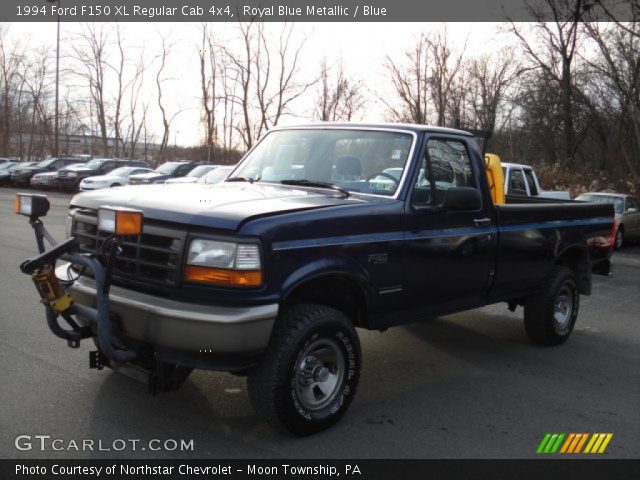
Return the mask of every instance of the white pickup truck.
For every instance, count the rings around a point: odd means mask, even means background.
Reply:
[[[502,163],[504,175],[505,183],[504,187],[506,195],[549,198],[565,200],[570,200],[570,193],[567,191],[546,191],[542,189],[536,174],[531,166],[513,163]]]

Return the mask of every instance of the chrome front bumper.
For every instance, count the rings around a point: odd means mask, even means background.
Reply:
[[[229,307],[181,302],[134,291],[112,285],[110,289],[110,311],[119,317],[118,324],[120,331],[124,336],[159,347],[197,353],[205,350],[220,354],[241,353],[256,353],[266,349],[278,311],[278,304],[272,304],[256,306],[239,306]],[[76,299],[77,303],[91,307],[96,307],[96,285],[92,278],[81,277],[68,290]],[[58,278],[66,278],[66,265],[58,268]],[[90,324],[88,319],[77,318],[84,325]]]

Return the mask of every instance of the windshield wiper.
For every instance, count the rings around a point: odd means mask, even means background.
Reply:
[[[248,177],[236,176],[225,179],[227,183],[228,182],[247,182],[253,184],[256,179]]]
[[[281,184],[288,185],[312,187],[325,188],[330,189],[336,191],[347,197],[351,196],[350,195],[349,191],[334,184],[327,182],[319,181],[304,179],[287,179],[279,181]]]

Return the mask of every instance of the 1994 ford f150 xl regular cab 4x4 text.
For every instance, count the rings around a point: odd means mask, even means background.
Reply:
[[[93,338],[98,348],[90,357],[93,367],[134,368],[146,373],[153,392],[176,389],[194,368],[230,371],[248,376],[248,390],[253,407],[273,424],[301,436],[328,428],[344,414],[355,394],[361,366],[361,352],[356,327],[379,330],[498,302],[524,306],[525,332],[536,344],[557,345],[568,339],[577,318],[580,294],[590,294],[592,272],[609,275],[613,206],[577,202],[537,203],[494,205],[482,155],[473,137],[463,131],[415,125],[370,125],[324,124],[272,130],[250,151],[223,184],[133,186],[78,194],[70,202],[67,240],[45,251],[45,240],[54,243],[38,218],[49,210],[46,196],[17,194],[15,210],[31,218],[41,255],[21,264],[22,271],[32,276],[44,303],[49,328],[75,348],[82,338]],[[69,262],[55,268],[58,258]]]

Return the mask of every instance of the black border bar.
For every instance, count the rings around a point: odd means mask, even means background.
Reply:
[[[515,479],[524,480],[571,479],[626,480],[640,477],[640,460],[554,458],[549,459],[515,460],[335,460],[318,459],[298,460],[201,460],[18,460],[0,460],[0,477],[4,480],[46,478],[56,478],[68,480],[83,479],[152,479],[159,478],[193,480],[200,479],[223,478],[231,480],[248,479],[339,479],[384,480],[413,479],[420,480]]]
[[[552,12],[545,6],[545,0],[70,0],[1,0],[0,5],[0,22],[38,22],[57,21],[59,17],[62,22],[226,22],[249,21],[343,22],[497,22],[510,20],[519,22],[532,21],[539,19],[553,20],[555,15],[570,18],[576,11],[569,9]],[[611,21],[630,20],[634,15],[634,8],[638,10],[637,0],[575,0],[580,2],[580,10],[588,20]]]

